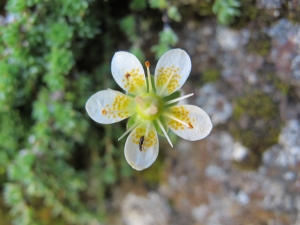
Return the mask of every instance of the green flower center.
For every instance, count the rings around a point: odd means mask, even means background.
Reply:
[[[143,118],[147,120],[154,120],[160,116],[163,110],[163,103],[162,99],[155,94],[153,93],[147,93],[140,96],[136,96],[135,99],[136,104],[137,102],[137,111],[139,115]]]

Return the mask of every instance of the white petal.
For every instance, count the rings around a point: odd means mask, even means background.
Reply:
[[[114,123],[125,119],[130,116],[134,113],[135,105],[134,99],[127,96],[120,92],[111,90],[104,90],[96,93],[89,98],[86,104],[86,109],[89,116],[95,121],[99,123],[106,124]]]
[[[167,52],[160,58],[156,67],[155,72],[155,81],[157,92],[160,96],[165,96],[169,95],[177,90],[181,88],[181,87],[185,82],[188,77],[191,70],[191,61],[189,55],[183,50],[179,49],[175,49]]]
[[[183,138],[188,140],[193,141],[199,140],[205,138],[209,134],[213,127],[210,118],[207,113],[200,108],[196,106],[192,105],[178,105],[169,108],[169,114],[177,118],[177,121],[169,117],[165,116],[165,120],[166,120],[168,125],[173,132],[179,136]],[[183,123],[178,122],[180,119]]]
[[[111,69],[112,74],[115,80],[121,88],[130,93],[137,95],[141,93],[145,93],[147,91],[147,87],[145,77],[144,70],[140,62],[133,54],[127,52],[119,51],[121,52],[116,52],[112,60]]]
[[[157,134],[152,124],[147,135],[146,134],[146,127],[144,123],[135,128],[128,137],[125,144],[125,157],[128,163],[135,169],[139,171],[149,167],[156,159],[158,155],[159,150],[159,146]],[[140,139],[144,137],[143,141]]]

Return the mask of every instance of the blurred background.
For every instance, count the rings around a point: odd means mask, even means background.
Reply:
[[[294,0],[61,0],[0,0],[0,225],[9,225],[161,225],[300,225],[300,52],[300,0]],[[171,48],[182,48],[191,56],[192,70],[189,79],[183,87],[185,93],[196,93],[188,102],[202,107],[211,117],[214,127],[210,135],[202,141],[188,142],[170,134],[175,147],[171,148],[164,138],[160,139],[160,151],[158,159],[151,167],[141,172],[134,171],[127,163],[123,154],[125,139],[117,140],[125,130],[126,121],[112,125],[98,125],[88,117],[85,110],[85,102],[95,92],[108,88],[120,90],[111,76],[110,65],[113,54],[121,50],[133,52],[142,62],[149,59],[153,73],[157,61],[161,55]]]

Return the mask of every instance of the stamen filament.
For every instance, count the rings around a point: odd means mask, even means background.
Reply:
[[[165,92],[165,90],[167,87],[173,76],[173,72],[174,74],[173,70],[167,81],[163,87],[160,92],[160,96],[161,95]]]
[[[179,119],[172,115],[168,113],[163,113],[164,116],[169,117],[169,118],[174,120],[188,127],[190,127],[190,125]]]
[[[135,122],[122,136],[117,140],[119,141],[130,132],[141,123],[139,122]]]
[[[153,92],[152,89],[151,77],[149,76],[151,76],[150,73],[150,68],[149,70],[150,65],[149,61],[146,61],[145,64],[147,68],[147,73],[148,81],[149,89],[149,93]]]
[[[167,134],[167,133],[159,119],[156,119],[157,122],[163,132],[166,137],[168,141],[171,146],[172,147],[173,147],[172,143]]]
[[[183,96],[180,97],[169,101],[165,102],[165,105],[168,105],[179,101],[183,99],[185,99],[189,97],[194,95],[194,93],[193,93]]]

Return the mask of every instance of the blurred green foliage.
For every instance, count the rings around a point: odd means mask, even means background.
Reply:
[[[172,27],[173,23],[183,21],[179,8],[188,4],[162,0],[132,0],[124,1],[112,0],[108,1],[94,0],[8,0],[0,3],[0,160],[0,189],[2,193],[0,208],[3,200],[10,212],[10,217],[0,217],[0,224],[7,224],[8,218],[12,218],[12,223],[19,225],[68,224],[97,224],[105,219],[107,195],[110,191],[110,187],[120,180],[134,175],[123,154],[124,141],[116,141],[124,131],[125,123],[108,126],[97,125],[87,117],[84,107],[86,100],[97,91],[108,88],[117,88],[110,74],[110,63],[114,52],[122,49],[132,51],[141,61],[153,53],[157,59],[165,52],[178,43],[178,38]],[[214,6],[217,14],[224,20],[230,19],[238,6],[235,0],[223,13],[224,6]],[[150,182],[157,181],[150,172]],[[187,6],[193,8],[192,2]],[[159,163],[156,168],[162,168]],[[1,208],[0,216],[4,213]]]
[[[238,9],[241,5],[240,1],[236,0],[215,0],[212,10],[217,16],[218,20],[219,23],[223,25],[227,25],[233,22],[234,18],[240,15],[240,13],[239,9]]]

